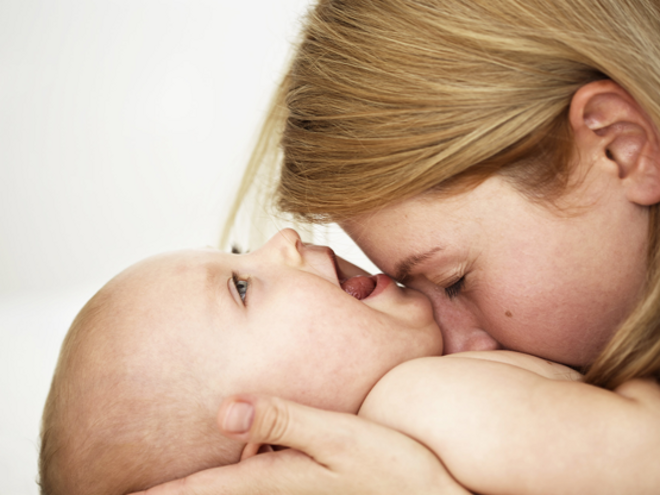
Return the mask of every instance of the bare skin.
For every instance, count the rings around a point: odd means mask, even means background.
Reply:
[[[501,221],[518,244],[524,240],[525,228],[516,233],[519,220],[541,236],[535,244],[517,245],[498,244],[503,251],[472,260],[442,261],[448,268],[438,281],[435,265],[422,268],[412,274],[410,284],[431,297],[448,351],[507,348],[521,350],[575,365],[589,363],[637,298],[643,278],[648,206],[660,203],[660,159],[658,131],[643,110],[622,88],[609,81],[599,81],[582,87],[573,98],[569,118],[581,162],[578,167],[585,178],[584,189],[591,194],[569,204],[589,208],[584,224],[550,220],[531,207],[522,209],[524,218],[517,218],[519,210],[513,207]],[[392,480],[391,486],[400,487],[401,475],[408,479],[407,491],[417,493],[451,493],[461,487],[441,483],[435,491],[424,484],[415,485],[417,479],[428,480],[423,467],[418,472],[412,463],[401,470],[386,456],[367,456],[387,445],[397,448],[390,438],[367,426],[358,418],[348,419],[276,399],[260,398],[249,399],[255,408],[254,422],[247,433],[224,432],[254,443],[275,443],[300,449],[311,456],[291,462],[290,454],[274,453],[269,459],[238,467],[210,471],[152,490],[153,495],[201,494],[222,488],[224,493],[241,494],[283,492],[293,494],[316,493],[319,486],[327,487],[326,493],[401,493],[400,489],[382,491],[384,477]],[[581,444],[593,450],[573,452],[596,468],[602,460],[623,479],[637,477],[632,493],[642,493],[641,487],[657,487],[658,481],[647,460],[657,458],[656,446],[660,444],[660,391],[656,383],[634,380],[611,392],[599,391],[593,407],[595,423],[605,425],[612,450],[604,449],[599,441]],[[395,275],[401,261],[437,246],[433,245],[413,246],[421,232],[433,231],[436,222],[444,222],[443,233],[454,235],[455,242],[466,240],[458,222],[453,232],[447,224],[448,219],[417,216],[418,230],[407,237],[380,235],[381,243],[375,243],[378,213],[343,225],[384,271]],[[476,279],[471,289],[469,276],[465,278],[464,294],[450,298],[447,291],[459,280],[463,272],[485,259],[513,263],[522,251],[523,273],[532,274],[535,250],[548,248],[542,241],[553,232],[569,243],[553,244],[554,248],[544,253],[551,261],[538,269],[547,270],[537,284],[547,284],[540,300],[529,299],[527,293],[512,292],[504,301],[483,294],[500,289],[495,277],[512,272],[503,264],[489,264],[471,272]],[[619,445],[626,445],[626,456],[617,458],[616,470],[606,459]],[[413,248],[393,260],[387,254],[403,241]],[[577,320],[561,312],[561,303],[573,304]],[[331,437],[342,445],[327,440],[330,423],[342,431]],[[493,192],[502,185],[493,181],[478,193]],[[572,291],[578,302],[563,299],[561,289]],[[592,485],[589,489],[605,494],[610,478],[602,486]],[[508,278],[504,290],[516,289],[515,279]],[[612,322],[597,320],[604,307]],[[499,203],[502,213],[514,203]],[[542,310],[539,318],[529,320],[536,309]],[[474,242],[477,230],[466,229]],[[591,248],[591,252],[582,251],[582,242]],[[551,276],[555,267],[566,271]],[[502,322],[511,322],[512,334]],[[556,399],[574,397],[557,393]],[[562,318],[563,325],[557,325],[553,318]],[[489,274],[491,282],[477,278]],[[486,232],[494,235],[492,222]],[[564,345],[564,339],[570,339],[570,349]],[[590,256],[605,264],[595,265]],[[480,210],[487,216],[488,204]],[[565,334],[566,324],[574,331]],[[363,226],[371,222],[372,230]],[[465,247],[458,252],[470,253]]]

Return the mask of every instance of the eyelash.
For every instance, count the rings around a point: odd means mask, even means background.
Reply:
[[[465,283],[465,275],[449,286],[444,289],[447,296],[451,299],[459,295],[463,288]]]
[[[250,252],[250,250],[248,249],[244,249],[234,242],[231,246],[231,253],[234,254],[246,254]]]
[[[240,298],[244,304],[246,299],[246,298],[249,287],[249,280],[242,279],[238,277],[237,273],[232,273],[232,280]]]

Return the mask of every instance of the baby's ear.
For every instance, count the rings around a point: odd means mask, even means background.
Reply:
[[[572,99],[569,116],[580,158],[593,166],[600,166],[609,173],[618,175],[620,185],[628,200],[639,205],[651,205],[660,202],[660,137],[656,127],[650,118],[629,93],[616,83],[610,80],[591,82],[580,88]]]
[[[241,455],[240,461],[242,461],[262,453],[273,452],[274,450],[271,445],[266,444],[248,443],[244,448]]]

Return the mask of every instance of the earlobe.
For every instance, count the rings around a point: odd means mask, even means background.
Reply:
[[[660,137],[654,123],[633,98],[626,91],[613,81],[605,80],[587,84],[578,90],[572,99],[569,117],[574,133],[577,147],[581,157],[589,157],[592,162],[600,162],[605,169],[617,174],[627,199],[634,203],[647,206],[660,202]]]
[[[271,452],[275,452],[271,445],[264,444],[252,443],[248,443],[244,448],[241,455],[240,461],[242,461],[255,456],[262,453]]]

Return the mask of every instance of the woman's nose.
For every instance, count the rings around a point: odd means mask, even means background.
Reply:
[[[475,327],[467,327],[463,328],[451,327],[447,327],[440,325],[443,337],[444,347],[443,354],[452,354],[460,352],[473,351],[482,351],[502,349],[502,346],[491,336],[485,330]]]
[[[501,345],[482,327],[479,316],[469,308],[459,302],[450,300],[444,295],[435,294],[431,299],[433,306],[435,319],[439,326],[443,336],[444,348],[443,354],[450,354],[468,351],[478,351],[502,349]]]

